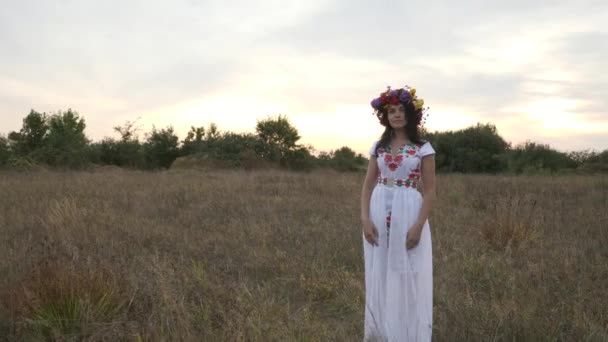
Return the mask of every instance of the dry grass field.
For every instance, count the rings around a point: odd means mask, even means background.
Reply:
[[[0,340],[184,341],[361,341],[364,299],[362,245],[359,217],[359,196],[363,175],[322,172],[303,174],[280,171],[217,171],[205,173],[185,170],[152,173],[109,169],[92,172],[68,172],[0,173]],[[438,200],[431,217],[434,257],[434,341],[608,341],[608,177],[597,176],[526,177],[442,175],[438,176]]]

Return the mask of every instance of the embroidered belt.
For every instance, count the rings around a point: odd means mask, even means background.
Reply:
[[[404,179],[385,177],[378,177],[378,179],[377,183],[380,184],[384,185],[388,187],[393,187],[393,186],[410,188],[417,188],[419,182],[417,178],[410,178]]]

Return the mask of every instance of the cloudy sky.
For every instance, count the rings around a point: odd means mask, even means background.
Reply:
[[[72,108],[86,118],[88,136],[94,140],[116,135],[111,127],[139,118],[144,131],[173,124],[182,139],[190,126],[205,126],[214,121],[221,131],[253,132],[257,120],[284,113],[298,129],[303,142],[323,151],[347,145],[359,152],[365,152],[382,131],[368,103],[388,86],[413,85],[429,107],[428,130],[454,130],[478,123],[494,122],[502,136],[514,144],[529,140],[546,143],[560,150],[608,149],[608,3],[604,0],[555,1],[425,0],[378,1],[340,0],[275,1],[115,0],[96,1],[80,0],[0,0],[0,135],[18,129],[30,109],[48,113]]]

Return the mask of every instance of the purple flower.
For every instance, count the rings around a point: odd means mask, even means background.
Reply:
[[[412,99],[411,94],[407,91],[403,91],[399,99],[403,102],[407,102],[411,100]]]
[[[371,105],[374,109],[378,109],[379,108],[381,104],[380,102],[380,98],[376,98],[371,101]]]

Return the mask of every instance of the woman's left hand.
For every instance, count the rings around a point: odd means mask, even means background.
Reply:
[[[417,224],[416,224],[410,228],[407,234],[406,243],[406,247],[408,250],[416,247],[420,241],[423,225]]]

